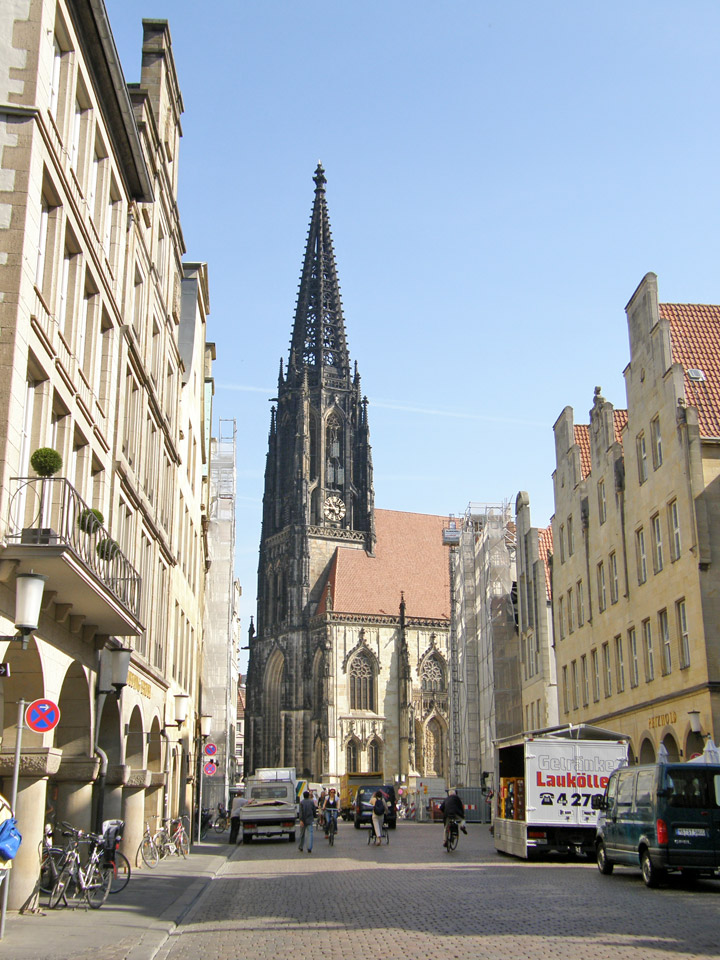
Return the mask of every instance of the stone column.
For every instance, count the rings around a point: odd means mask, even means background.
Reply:
[[[56,809],[57,821],[67,821],[75,828],[90,832],[93,828],[93,784],[99,769],[100,762],[98,757],[76,756],[78,757],[64,757],[55,778],[58,785],[58,793]]]
[[[110,764],[106,776],[103,820],[123,819],[123,788],[128,779],[131,770],[129,766],[121,764]]]
[[[123,819],[125,823],[124,834],[120,849],[130,862],[134,870],[136,864],[136,855],[144,834],[145,824],[145,791],[150,781],[150,774],[145,769],[131,773],[123,789]],[[142,860],[136,865],[142,868]]]
[[[18,910],[34,892],[38,876],[38,848],[43,836],[47,790],[47,777],[55,774],[60,765],[62,752],[53,748],[29,748],[22,751],[15,813],[23,840],[9,875],[8,907],[12,910]],[[5,779],[6,785],[11,782],[13,767],[13,753],[0,754],[0,773]]]

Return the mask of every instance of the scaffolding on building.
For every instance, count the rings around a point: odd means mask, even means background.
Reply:
[[[236,782],[235,759],[235,741],[237,698],[237,664],[236,595],[238,591],[234,575],[236,494],[236,421],[220,419],[218,427],[218,436],[211,439],[207,533],[210,566],[207,573],[205,621],[202,678],[202,712],[212,717],[211,732],[208,740],[216,745],[217,773],[211,777],[206,777],[203,784],[203,805],[213,809],[220,803],[227,804],[230,789]]]

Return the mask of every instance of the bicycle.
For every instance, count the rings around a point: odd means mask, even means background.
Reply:
[[[445,827],[445,846],[448,854],[457,848],[459,837],[459,830],[458,821],[453,817],[449,817]]]
[[[327,836],[330,846],[333,846],[334,844],[335,837],[337,833],[337,822],[335,817],[331,816],[327,825]]]
[[[124,854],[120,852],[118,848],[124,832],[124,822],[120,820],[112,820],[103,822],[103,830],[104,862],[112,867],[113,873],[113,879],[110,890],[111,894],[119,893],[126,887],[131,875],[130,863]]]
[[[95,834],[84,835],[83,831],[72,828],[70,832],[65,830],[63,835],[71,837],[65,862],[50,894],[49,907],[53,909],[59,906],[61,900],[66,906],[71,901],[78,901],[83,898],[90,908],[99,909],[107,899],[113,879],[113,866],[103,862],[104,851],[103,838]],[[82,866],[79,848],[81,843],[90,844],[90,850],[87,863]]]
[[[144,833],[136,854],[136,865],[140,865],[140,859],[148,868],[154,868],[159,863],[160,855],[158,848],[155,841],[155,836],[150,832],[149,821],[146,821]]]
[[[170,840],[175,848],[174,852],[184,858],[188,856],[190,847],[189,836],[185,823],[187,820],[186,816],[172,819],[168,821],[171,825]]]
[[[389,832],[387,823],[384,819],[383,821],[380,840],[385,842],[385,844],[389,844]],[[375,831],[374,823],[371,820],[370,829],[368,833],[368,845],[374,843],[377,838]]]
[[[44,836],[40,846],[40,874],[38,882],[39,892],[49,896],[63,868],[67,855],[67,848],[53,845],[52,840],[52,828],[49,823],[45,829]],[[72,825],[64,822],[60,825],[66,830],[73,830]]]
[[[219,815],[216,819],[213,826],[215,831],[220,834],[226,832],[229,828],[230,825],[228,816],[223,815]]]

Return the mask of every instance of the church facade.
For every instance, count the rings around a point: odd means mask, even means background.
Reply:
[[[246,772],[262,766],[294,766],[300,774],[316,781],[335,779],[345,772],[380,772],[387,778],[407,782],[414,776],[449,776],[449,665],[450,601],[449,562],[442,535],[448,518],[375,509],[367,398],[362,395],[357,365],[351,368],[326,200],[324,171],[319,164],[314,176],[315,195],[287,366],[281,363],[276,404],[272,409],[266,469],[258,576],[257,625],[250,628],[246,722]]]

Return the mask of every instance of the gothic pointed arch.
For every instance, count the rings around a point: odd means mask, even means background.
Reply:
[[[424,765],[425,775],[443,778],[447,777],[447,726],[441,717],[434,715],[425,723],[424,738]]]
[[[346,769],[347,773],[355,773],[360,772],[361,746],[359,739],[352,734],[348,739],[345,745]]]
[[[286,658],[280,647],[276,646],[270,655],[266,665],[264,678],[265,728],[264,732],[265,750],[269,766],[275,766],[281,763],[282,746],[284,741],[284,732],[282,720],[286,666]]]
[[[445,659],[438,650],[434,650],[419,663],[418,670],[420,681],[422,692],[443,693],[447,690],[447,663]]]
[[[327,685],[326,681],[327,667],[327,663],[325,651],[322,646],[318,646],[313,657],[312,674],[312,714],[315,719],[320,719],[327,702]]]
[[[350,709],[376,712],[377,698],[377,659],[366,647],[358,651],[350,660],[348,666],[348,680]]]
[[[374,736],[367,745],[367,771],[378,772],[383,772],[383,744],[379,737]]]
[[[380,663],[376,655],[369,645],[366,632],[364,628],[360,628],[358,636],[358,641],[348,652],[344,658],[343,663],[343,672],[347,673],[349,665],[353,658],[360,653],[369,658],[373,664],[375,670],[378,674],[381,668]]]

